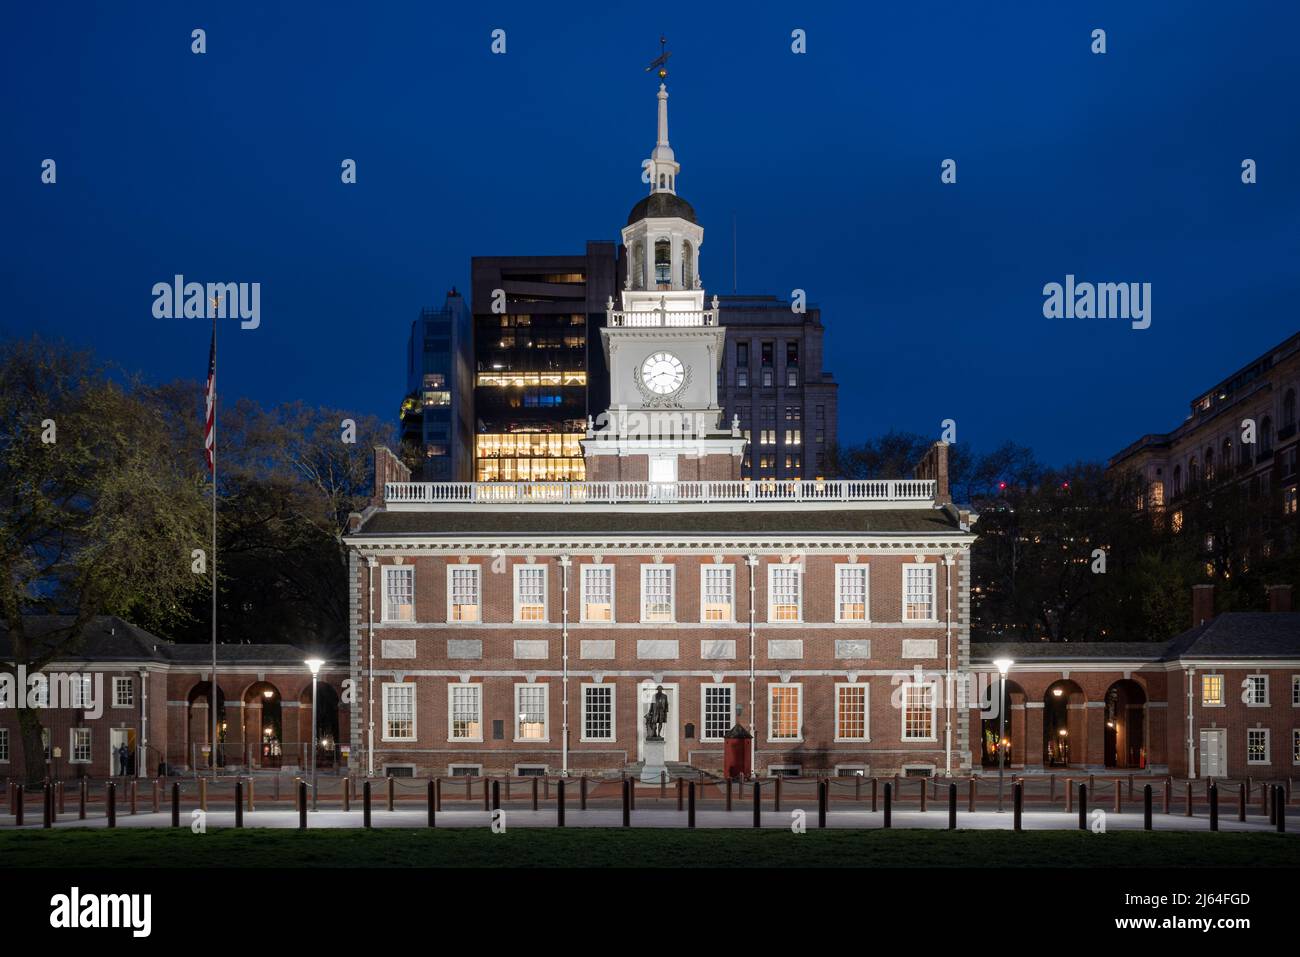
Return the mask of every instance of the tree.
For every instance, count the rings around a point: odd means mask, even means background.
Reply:
[[[97,614],[116,614],[153,623],[184,620],[189,597],[202,590],[205,579],[192,571],[192,549],[205,546],[204,476],[185,464],[186,455],[173,444],[176,434],[157,395],[115,377],[88,354],[36,339],[0,343],[0,615],[11,645],[11,659],[1,666],[13,674],[21,664],[30,674],[77,650],[87,625]],[[44,774],[40,716],[20,692],[17,705],[29,781]],[[64,615],[55,630],[29,633],[29,615]]]

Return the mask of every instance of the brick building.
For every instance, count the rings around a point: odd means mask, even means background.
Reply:
[[[211,646],[203,644],[174,644],[113,616],[99,616],[87,624],[74,649],[62,652],[42,668],[36,683],[8,684],[9,675],[0,675],[0,774],[22,777],[25,761],[15,694],[35,692],[42,726],[47,766],[51,775],[101,777],[126,773],[153,777],[164,764],[175,774],[209,766]],[[218,763],[228,771],[306,768],[311,737],[311,677],[304,652],[290,645],[218,645]],[[345,760],[349,732],[348,705],[341,699],[346,672],[340,663],[326,663],[318,678],[319,765]],[[37,648],[66,632],[71,619],[50,616],[28,618],[24,629]],[[14,661],[7,630],[0,626],[0,660]],[[126,744],[129,762],[121,764],[119,748]]]

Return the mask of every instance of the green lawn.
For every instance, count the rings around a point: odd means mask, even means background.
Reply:
[[[555,867],[849,866],[862,867],[1300,867],[1300,839],[1268,833],[1236,834],[1119,832],[1102,835],[1072,831],[1023,832],[955,831],[811,830],[801,835],[776,830],[576,829],[517,829],[498,835],[483,829],[307,831],[214,829],[203,835],[167,829],[0,831],[0,858],[7,867],[376,867],[380,866]]]

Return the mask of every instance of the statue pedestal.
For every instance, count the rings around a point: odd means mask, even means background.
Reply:
[[[664,759],[666,742],[661,739],[647,739],[644,743],[645,762],[639,778],[642,782],[659,784],[662,774],[667,771]]]

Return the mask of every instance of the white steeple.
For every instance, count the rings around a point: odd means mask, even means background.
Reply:
[[[662,192],[675,193],[675,179],[681,167],[675,160],[674,153],[669,143],[667,106],[668,94],[665,84],[661,82],[658,93],[658,129],[657,142],[650,159],[650,180],[651,192]]]

